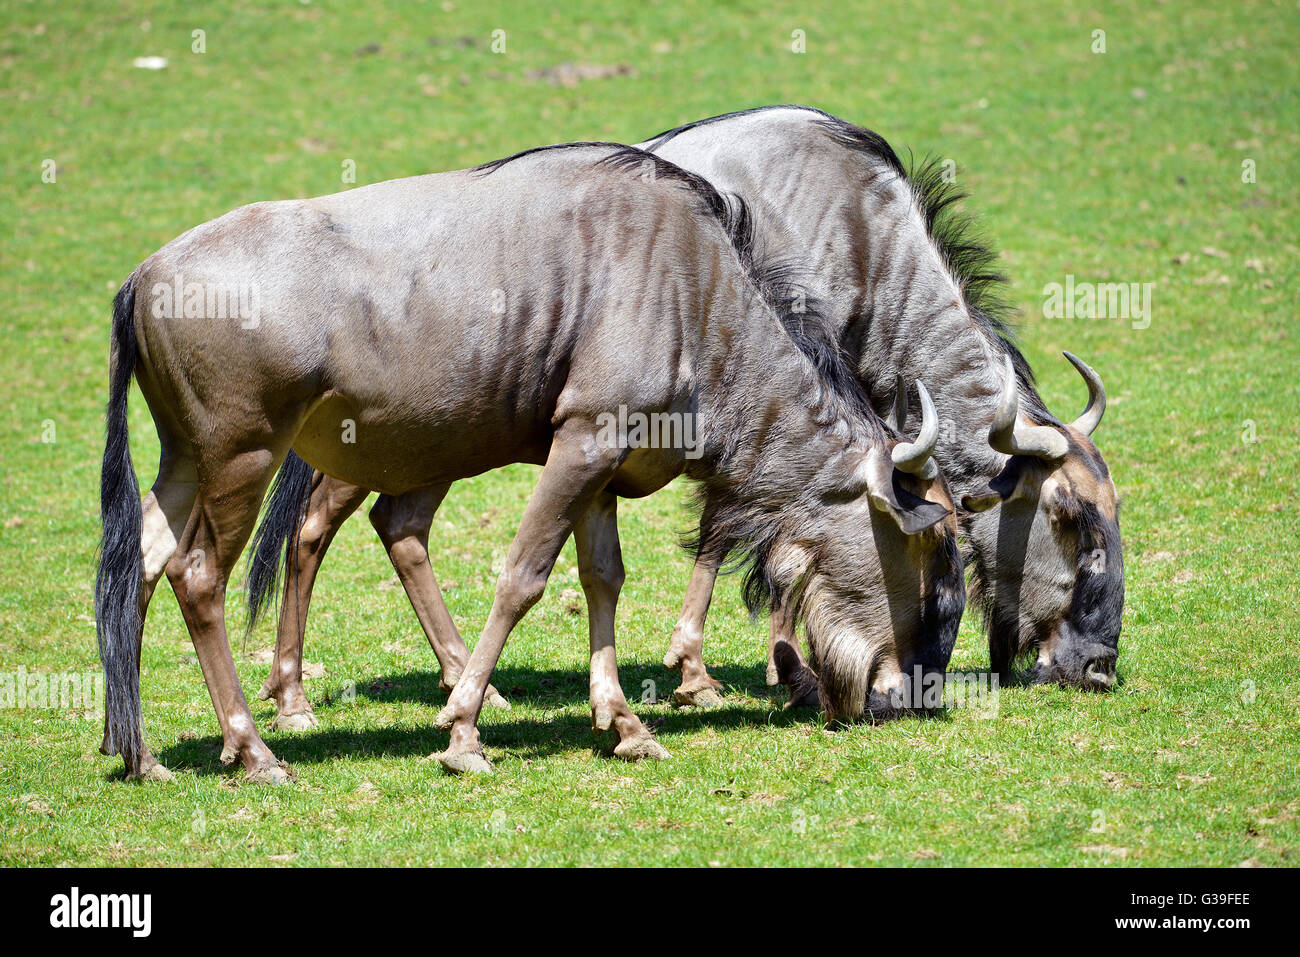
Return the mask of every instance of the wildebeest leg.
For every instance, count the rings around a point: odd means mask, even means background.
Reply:
[[[709,676],[702,659],[703,629],[718,571],[720,557],[701,554],[695,562],[681,612],[664,661],[665,667],[681,670],[682,683],[673,693],[674,702],[680,705],[713,706],[721,703],[721,684]]]
[[[222,764],[242,759],[249,782],[282,783],[289,776],[258,735],[236,671],[226,632],[224,602],[227,581],[252,531],[262,498],[280,458],[267,449],[255,449],[226,457],[211,475],[200,467],[198,495],[176,549],[165,570],[181,607],[223,735]]]
[[[196,492],[192,461],[171,459],[161,471],[151,490],[142,503],[142,532],[141,547],[143,571],[138,598],[139,620],[136,661],[141,661],[143,629],[149,603],[166,565],[175,550],[177,540],[192,510]],[[173,777],[146,747],[141,754],[137,768],[127,767],[127,777],[156,781],[168,781]],[[107,730],[101,753],[107,753]]]
[[[596,428],[593,423],[568,420],[556,431],[546,463],[508,553],[486,626],[449,700],[434,721],[436,727],[452,730],[448,750],[439,756],[443,767],[452,772],[491,770],[484,755],[476,725],[489,681],[509,633],[529,609],[539,600],[561,548],[593,500],[615,473],[627,451],[603,448],[595,440]]]
[[[590,638],[590,696],[593,730],[604,731],[613,726],[619,739],[614,754],[629,761],[647,757],[663,759],[670,756],[629,708],[617,675],[615,639],[615,615],[618,596],[624,580],[624,570],[617,528],[617,498],[606,490],[599,495],[575,526],[574,533],[579,573],[588,606]]]
[[[454,687],[469,658],[469,652],[450,614],[432,570],[428,550],[428,537],[433,518],[451,484],[445,484],[413,491],[399,496],[380,495],[369,514],[370,521],[383,542],[429,643],[442,669],[439,689],[449,693]],[[494,707],[509,708],[509,703],[489,684],[486,703]]]
[[[316,576],[326,553],[337,531],[369,495],[369,491],[316,472],[307,511],[300,529],[295,553],[285,570],[284,592],[277,634],[276,650],[270,673],[258,695],[263,700],[275,696],[278,711],[270,730],[305,730],[318,724],[302,686],[302,659],[306,620]]]
[[[767,668],[768,685],[785,684],[789,687],[790,695],[785,707],[820,706],[819,685],[816,674],[805,662],[800,653],[794,614],[787,602],[779,598],[773,601],[770,618],[769,657]]]

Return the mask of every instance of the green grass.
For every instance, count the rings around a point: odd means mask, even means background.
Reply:
[[[125,13],[114,5],[6,1],[0,41],[4,319],[0,329],[0,673],[96,671],[91,601],[111,293],[138,261],[187,228],[249,201],[334,192],[349,158],[361,183],[472,164],[539,143],[571,139],[637,140],[692,118],[769,102],[809,102],[883,132],[896,146],[955,159],[972,206],[1003,251],[1026,347],[1052,407],[1070,416],[1083,404],[1083,386],[1058,351],[1075,350],[1106,377],[1112,406],[1097,437],[1123,495],[1128,594],[1117,692],[1104,696],[1021,686],[1003,690],[996,719],[965,713],[829,732],[806,713],[791,718],[761,681],[766,629],[741,611],[734,580],[718,590],[705,658],[728,686],[728,706],[702,715],[636,703],[647,680],[664,695],[676,682],[660,663],[690,568],[675,539],[692,525],[683,486],[622,507],[628,579],[618,615],[623,686],[674,758],[636,767],[613,760],[587,726],[585,621],[569,548],[546,596],[511,638],[496,681],[516,707],[484,716],[483,737],[499,772],[488,780],[447,778],[426,756],[447,744],[430,722],[441,702],[431,655],[368,523],[354,520],[335,543],[318,588],[306,651],[326,672],[307,684],[322,724],[313,734],[266,736],[298,776],[288,788],[241,786],[242,772],[220,767],[218,727],[174,600],[160,588],[146,629],[143,682],[148,739],[178,779],[166,787],[121,783],[121,760],[98,755],[99,719],[55,710],[0,709],[0,861],[10,864],[1056,864],[1296,864],[1300,776],[1296,475],[1300,472],[1296,270],[1300,141],[1294,63],[1300,16],[1292,3],[1182,4],[1097,2],[1090,13],[1063,14],[1048,0],[955,14],[943,0],[849,8],[773,2],[497,4],[234,3],[210,9],[159,1]],[[536,472],[519,466],[456,486],[435,521],[433,561],[461,629],[475,636],[491,603],[493,559],[507,547]],[[1076,280],[1154,283],[1150,329],[1119,320],[1042,319],[1043,285]],[[142,483],[151,482],[158,444],[137,393],[130,428]],[[533,73],[570,61],[632,70],[556,86]],[[245,690],[256,692],[267,667],[248,656],[272,641],[266,624],[236,653]],[[987,649],[974,619],[964,624],[952,667],[987,667]],[[143,54],[170,58],[162,72],[132,68]],[[806,30],[807,54],[790,52],[792,30]],[[205,29],[207,53],[191,53],[191,30]],[[508,31],[504,55],[488,48],[496,28]],[[57,162],[57,183],[42,183],[42,160]],[[1092,30],[1106,30],[1106,53],[1092,53]],[[265,727],[273,708],[255,701],[254,716]],[[1254,160],[1257,182],[1242,183],[1245,159]]]

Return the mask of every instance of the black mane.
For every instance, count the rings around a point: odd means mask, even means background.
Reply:
[[[1039,398],[1033,372],[1018,347],[1009,305],[1003,294],[1007,278],[996,269],[997,251],[979,232],[973,217],[959,209],[959,202],[967,196],[944,176],[944,160],[933,156],[904,163],[882,135],[858,126],[817,108],[784,103],[737,111],[699,120],[663,132],[650,141],[648,148],[653,150],[688,130],[747,115],[773,110],[797,110],[815,114],[817,126],[839,145],[862,154],[907,181],[913,192],[931,238],[958,287],[969,315],[991,342],[1012,359],[1026,403],[1043,424],[1060,424]]]
[[[828,422],[842,416],[868,445],[884,441],[892,432],[874,411],[827,318],[822,303],[802,280],[807,268],[797,261],[768,259],[760,254],[749,207],[738,195],[720,193],[709,181],[659,156],[636,147],[598,141],[537,147],[475,168],[486,175],[519,158],[543,151],[597,146],[612,150],[595,164],[629,172],[645,172],[649,163],[654,179],[671,182],[690,192],[697,201],[699,214],[714,218],[721,226],[760,299],[775,314],[793,343],[814,368]],[[723,487],[717,482],[703,481],[696,492],[702,512],[698,535],[684,542],[693,552],[721,557],[734,549],[739,553],[729,570],[744,569],[744,597],[751,611],[756,611],[774,597],[778,587],[769,572],[769,558],[782,526],[781,515],[767,509],[772,498],[762,476],[750,476],[743,488]],[[720,458],[728,459],[744,445],[744,435],[724,435]]]
[[[1011,319],[1012,310],[1004,294],[1007,277],[997,269],[998,252],[980,231],[974,217],[959,207],[967,195],[945,176],[945,160],[931,156],[918,160],[910,156],[905,165],[881,135],[815,109],[821,117],[819,124],[836,142],[890,168],[909,183],[928,232],[958,288],[968,314],[991,342],[1012,359],[1024,399],[1043,424],[1060,424],[1043,403],[1037,389],[1033,371],[1017,345],[1015,326]]]
[[[804,281],[807,266],[793,259],[770,259],[760,254],[749,207],[741,197],[730,193],[723,195],[708,181],[658,156],[635,147],[627,146],[599,161],[600,165],[607,165],[626,170],[641,170],[647,161],[654,163],[654,176],[681,184],[699,197],[703,208],[721,224],[746,274],[754,284],[762,300],[774,313],[799,350],[814,366],[821,381],[827,384],[833,394],[870,423],[879,421],[865,393],[833,334],[822,303]]]

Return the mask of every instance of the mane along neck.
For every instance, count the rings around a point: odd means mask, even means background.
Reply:
[[[860,277],[851,302],[839,301],[836,315],[846,322],[841,337],[878,409],[891,406],[897,375],[901,374],[911,392],[917,379],[928,385],[941,421],[937,454],[953,491],[960,496],[992,477],[1003,467],[1006,457],[989,447],[986,436],[1004,384],[1005,357],[1010,356],[1018,378],[1021,414],[1037,423],[1056,423],[1035,388],[1032,371],[1015,345],[999,291],[1004,279],[995,271],[996,254],[973,235],[973,222],[954,207],[961,196],[944,179],[944,167],[936,161],[923,164],[907,173],[891,151],[869,158],[861,192],[861,214],[868,235],[858,235],[859,263],[846,264],[845,274]],[[916,402],[909,403],[908,432],[918,427]]]
[[[799,317],[766,306],[761,319],[739,307],[726,321],[732,328],[721,353],[704,360],[711,369],[726,369],[722,381],[702,392],[699,406],[705,454],[689,475],[700,482],[697,495],[702,507],[699,536],[687,546],[720,559],[732,548],[738,549],[737,564],[745,568],[744,592],[747,605],[755,612],[772,600],[778,590],[771,561],[775,545],[792,529],[797,529],[819,512],[819,500],[848,473],[848,458],[884,443],[889,436],[835,345],[833,331],[814,311]]]

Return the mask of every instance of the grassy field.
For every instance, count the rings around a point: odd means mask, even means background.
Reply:
[[[434,661],[369,523],[356,519],[341,534],[321,575],[306,653],[324,672],[307,683],[322,727],[265,739],[297,774],[289,787],[253,787],[219,764],[217,723],[174,599],[160,587],[145,632],[143,681],[147,737],[177,780],[162,787],[122,783],[120,759],[99,756],[100,717],[52,708],[0,708],[0,862],[7,864],[807,864],[1295,865],[1300,851],[1300,644],[1296,498],[1300,470],[1296,268],[1300,195],[1300,124],[1294,60],[1300,19],[1295,3],[1097,3],[1074,15],[1045,0],[956,14],[941,0],[889,4],[665,3],[273,3],[105,5],[3,1],[0,49],[4,322],[0,326],[0,673],[97,671],[91,601],[111,294],[138,261],[187,228],[249,201],[336,192],[351,162],[357,184],[478,163],[534,144],[573,139],[635,140],[701,116],[772,102],[808,102],[880,131],[897,147],[951,158],[1010,274],[1027,353],[1053,409],[1072,417],[1085,401],[1081,381],[1058,354],[1069,347],[1104,375],[1112,405],[1097,438],[1123,495],[1128,593],[1117,691],[1105,696],[1023,685],[1003,689],[994,719],[967,712],[829,732],[809,713],[790,715],[763,682],[766,626],[749,621],[730,579],[718,589],[705,658],[728,687],[726,706],[702,714],[637,702],[645,688],[666,695],[677,679],[660,665],[690,567],[676,540],[693,525],[684,486],[621,508],[628,579],[619,610],[622,685],[674,759],[634,767],[607,757],[612,740],[591,735],[586,698],[586,620],[570,544],[547,593],[508,644],[496,682],[516,707],[484,715],[483,736],[499,773],[488,779],[448,778],[426,757],[447,744],[430,723],[440,704]],[[435,521],[433,560],[461,629],[474,637],[491,603],[494,561],[505,552],[536,473],[520,466],[456,486]],[[1076,281],[1151,283],[1151,321],[1043,318],[1044,285]],[[152,482],[157,446],[146,407],[135,393],[130,428],[142,484]],[[270,624],[234,649],[247,693],[261,686]],[[961,632],[953,669],[987,668],[987,648],[973,615]],[[167,57],[165,70],[135,68],[139,56]],[[263,728],[273,707],[253,702]]]

